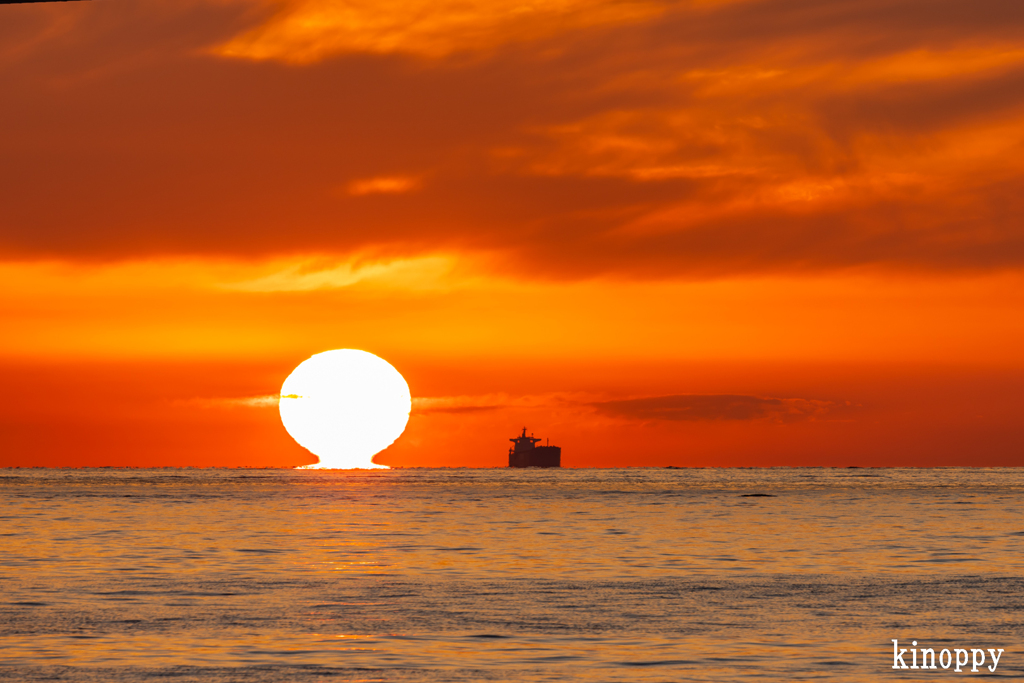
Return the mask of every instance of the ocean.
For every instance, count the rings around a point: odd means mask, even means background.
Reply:
[[[872,681],[975,677],[1021,678],[1024,671],[1024,471],[1017,469],[629,469],[536,470],[482,469],[403,469],[376,471],[173,469],[6,469],[0,477],[0,680],[92,682],[521,681]],[[996,669],[894,670],[894,638],[904,648],[1004,650]]]

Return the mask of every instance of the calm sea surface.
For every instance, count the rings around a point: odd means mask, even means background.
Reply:
[[[893,671],[892,638],[938,648],[1005,648],[994,677],[1024,678],[1024,471],[1015,469],[840,469],[402,470],[362,472],[255,470],[0,470],[0,680],[123,681],[651,681],[766,680],[868,681],[976,677],[983,673]]]

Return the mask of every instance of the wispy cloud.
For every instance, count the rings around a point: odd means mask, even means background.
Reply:
[[[362,179],[353,181],[347,185],[347,193],[353,196],[361,196],[373,194],[400,194],[409,192],[419,188],[421,182],[419,178],[406,176],[387,176]]]
[[[224,397],[196,398],[182,402],[191,405],[195,405],[206,408],[228,408],[232,407],[255,408],[262,408],[275,407],[279,404],[280,397],[278,394],[264,395],[242,397]]]
[[[384,262],[368,263],[349,262],[327,267],[321,261],[313,260],[285,266],[273,273],[253,279],[222,284],[224,289],[252,292],[295,292],[348,287],[362,282],[373,281],[388,287],[399,288],[410,286],[421,288],[437,284],[441,278],[451,270],[453,263],[451,258],[443,256],[425,256],[414,258],[393,260]]]
[[[820,419],[840,419],[855,407],[843,401],[800,398],[784,398],[726,394],[699,395],[681,394],[610,400],[596,400],[597,396],[578,393],[551,393],[538,395],[512,396],[505,394],[419,398],[413,398],[413,413],[470,413],[511,409],[539,408],[573,412],[594,413],[616,419],[640,421],[742,421],[765,420],[779,422],[790,422]]]
[[[745,395],[688,395],[682,394],[596,402],[590,404],[596,411],[611,417],[634,420],[701,421],[730,420],[742,421],[757,420],[768,420],[786,422],[817,419],[839,410],[848,409],[848,405],[833,401],[797,398],[776,398]]]
[[[566,395],[560,394],[552,394],[517,396],[513,396],[503,393],[495,393],[482,395],[467,395],[412,398],[413,413],[423,414],[438,413],[470,413],[490,411],[512,408],[533,408],[546,406],[556,403],[566,404]]]
[[[519,0],[491,0],[487,2],[467,3],[456,0],[376,0],[372,2],[344,0],[278,0],[280,11],[264,24],[232,39],[215,50],[221,56],[259,60],[275,60],[293,63],[312,63],[337,54],[353,52],[386,53],[408,53],[437,58],[458,51],[492,49],[504,43],[554,35],[577,27],[626,22],[650,16],[660,11],[662,3],[646,0],[613,1],[575,0],[550,0],[530,3]]]

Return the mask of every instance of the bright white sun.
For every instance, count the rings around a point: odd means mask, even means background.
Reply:
[[[279,405],[282,421],[289,434],[301,445],[320,458],[320,462],[311,468],[385,468],[371,461],[373,457],[391,444],[404,432],[411,408],[410,390],[404,378],[392,365],[375,355],[361,350],[339,349],[316,354],[297,366],[283,383]]]

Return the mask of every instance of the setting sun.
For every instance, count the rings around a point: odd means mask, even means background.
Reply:
[[[287,431],[298,443],[321,459],[312,468],[353,469],[385,468],[372,461],[373,456],[388,447],[403,433],[412,407],[409,386],[399,372],[384,360],[368,352],[351,349],[339,349],[316,354],[302,363],[288,376],[282,387],[279,407],[282,420]]]

